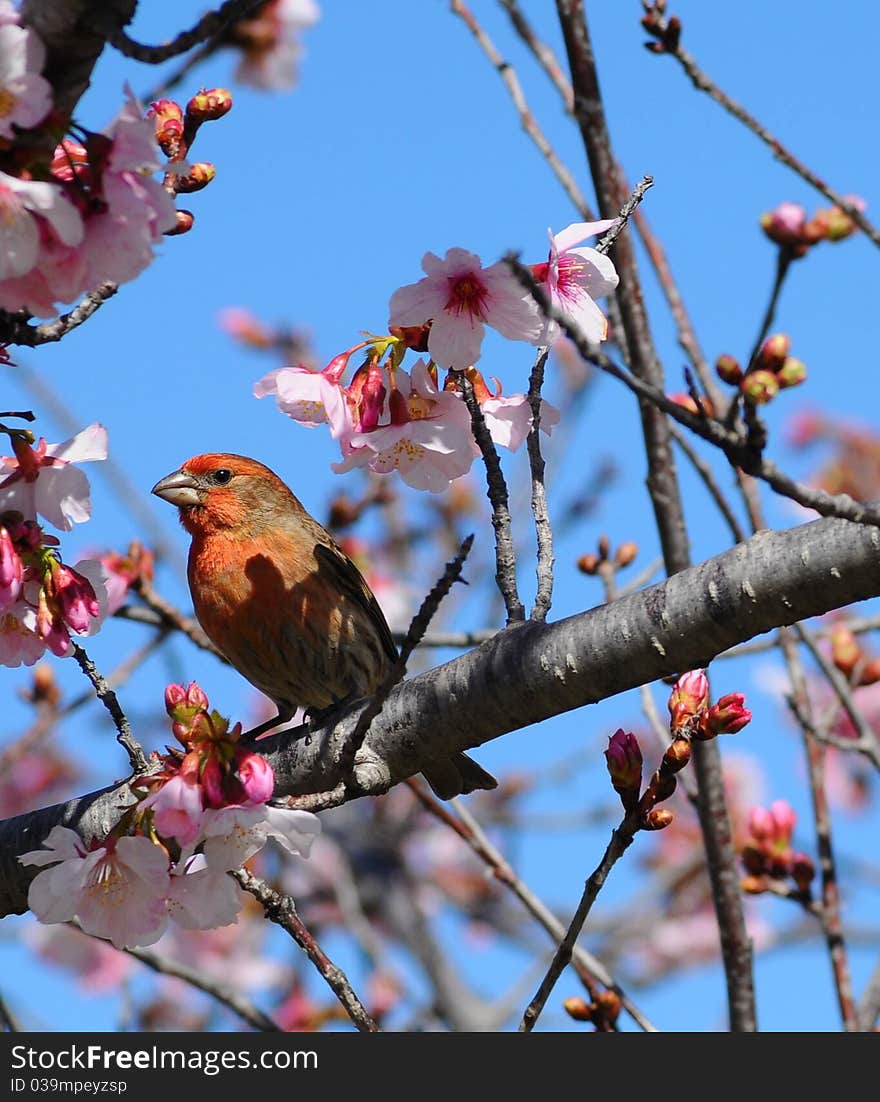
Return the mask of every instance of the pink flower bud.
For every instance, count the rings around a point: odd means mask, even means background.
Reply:
[[[223,782],[224,778],[222,768],[217,758],[210,756],[205,763],[201,777],[201,783],[204,791],[207,807],[218,808],[224,806],[226,802],[223,789]]]
[[[771,804],[770,811],[773,827],[773,835],[774,843],[778,847],[783,845],[787,847],[790,843],[796,822],[796,814],[791,806],[785,800],[778,800]]]
[[[167,685],[164,694],[165,708],[169,716],[173,716],[177,708],[186,701],[186,689],[181,685],[172,683]]]
[[[803,231],[806,221],[806,211],[801,205],[790,202],[782,202],[777,208],[761,215],[760,221],[761,227],[770,239],[780,245],[796,245],[802,243],[803,237]]]
[[[221,88],[213,88],[211,89],[203,89],[189,100],[186,109],[187,118],[198,123],[215,120],[221,118],[231,109],[233,101],[231,93],[227,89]]]
[[[681,728],[700,716],[707,706],[709,690],[708,680],[703,669],[688,672],[679,677],[673,687],[668,704],[673,731]]]
[[[186,690],[186,699],[189,706],[200,711],[207,711],[209,704],[208,698],[197,682],[193,681],[188,686]]]
[[[605,752],[606,762],[613,787],[619,794],[625,810],[630,810],[638,800],[642,776],[642,754],[635,734],[618,729],[610,738],[608,747]]]
[[[235,757],[238,776],[244,793],[245,801],[251,804],[262,804],[272,797],[274,789],[274,772],[267,760],[260,753],[237,749]]]
[[[770,812],[764,808],[759,806],[752,809],[749,818],[749,831],[752,837],[757,841],[761,842],[769,840],[774,835],[774,823]]]
[[[810,857],[799,852],[792,855],[790,861],[790,865],[791,875],[799,889],[806,892],[815,876],[815,867],[814,863]]]
[[[751,713],[744,705],[745,698],[743,693],[729,693],[720,698],[709,710],[706,717],[706,727],[716,734],[729,733],[736,733],[748,724],[752,718]]]
[[[63,563],[57,563],[45,583],[62,619],[67,627],[75,633],[82,634],[88,631],[92,619],[99,615],[100,607],[94,589],[88,579]]]

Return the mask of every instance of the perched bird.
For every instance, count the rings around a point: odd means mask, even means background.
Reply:
[[[254,459],[227,453],[198,455],[158,482],[151,492],[178,507],[181,523],[192,537],[188,563],[188,581],[197,619],[211,641],[237,671],[277,705],[279,723],[288,721],[299,706],[315,717],[342,701],[368,696],[382,683],[398,653],[377,599],[355,565],[274,472]],[[495,779],[468,756],[460,753],[430,766],[423,775],[440,798],[495,787]]]

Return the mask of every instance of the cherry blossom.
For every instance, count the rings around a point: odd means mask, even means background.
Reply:
[[[66,441],[58,444],[47,444],[43,438],[32,448],[19,438],[14,441],[15,457],[0,457],[0,513],[15,510],[29,520],[41,515],[60,530],[70,531],[74,523],[86,522],[92,514],[88,479],[74,464],[107,459],[107,431],[102,425],[94,423]]]
[[[243,897],[240,887],[224,872],[191,862],[186,870],[175,869],[171,876],[168,898],[169,915],[177,925],[189,930],[203,930],[227,926],[236,923],[243,904]]]
[[[273,370],[256,382],[253,393],[258,399],[274,395],[279,410],[300,423],[312,427],[338,418],[345,399],[338,382],[325,370],[316,372],[303,365],[296,365]]]
[[[387,473],[396,469],[407,484],[419,489],[441,492],[455,479],[466,473],[472,465],[474,448],[469,411],[458,396],[438,389],[425,362],[420,359],[414,366],[411,378],[399,368],[394,373],[395,388],[390,400],[391,423],[366,432],[352,432],[343,439],[343,451],[348,457],[332,467],[338,473],[363,465],[379,473]]]
[[[22,180],[0,171],[0,306],[6,309],[17,309],[28,303],[17,295],[18,277],[28,276],[37,263],[42,241],[53,237],[63,245],[72,247],[80,244],[84,235],[84,226],[79,212],[56,184],[40,181]],[[0,34],[6,28],[0,27]]]
[[[618,283],[618,277],[612,261],[605,255],[592,248],[575,248],[578,243],[610,228],[616,220],[603,220],[596,222],[571,224],[555,236],[549,229],[550,251],[548,262],[533,267],[536,279],[545,286],[551,301],[589,342],[598,343],[607,337],[607,320],[595,301],[613,291]],[[546,319],[539,340],[542,345],[551,344],[561,336],[560,325],[551,319]]]
[[[9,22],[0,24],[0,138],[11,139],[15,137],[13,126],[28,129],[42,121],[52,107],[51,87],[41,73],[45,60],[45,48],[34,30]]]
[[[390,302],[390,325],[397,327],[421,326],[431,319],[432,323],[428,339],[428,351],[437,364],[445,368],[465,369],[479,360],[485,325],[490,325],[509,339],[536,343],[541,336],[543,325],[536,305],[517,281],[506,264],[500,261],[485,269],[477,255],[461,248],[451,248],[442,259],[429,251],[423,256],[422,266],[427,278],[395,290]]]
[[[76,917],[85,932],[110,940],[117,949],[154,944],[159,939],[167,923],[166,897],[169,889],[168,857],[163,849],[144,837],[121,837],[89,851],[75,832],[65,827],[55,826],[40,849],[25,854],[19,859],[26,865],[48,866],[34,878],[29,888],[28,905],[40,922],[48,923],[66,922]]]

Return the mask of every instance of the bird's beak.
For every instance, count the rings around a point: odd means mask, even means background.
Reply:
[[[201,503],[198,485],[192,475],[188,474],[182,470],[178,470],[163,478],[154,485],[151,492],[163,499],[181,508],[195,506]]]

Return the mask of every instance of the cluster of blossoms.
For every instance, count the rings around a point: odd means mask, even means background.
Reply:
[[[93,634],[108,611],[105,572],[100,562],[91,559],[78,562],[75,569],[63,563],[57,550],[59,539],[45,532],[36,517],[41,516],[63,531],[71,530],[73,523],[87,520],[91,512],[88,480],[74,463],[107,458],[106,429],[95,423],[64,443],[51,445],[41,438],[33,446],[25,433],[11,432],[14,456],[0,457],[0,664],[8,666],[32,665],[48,650],[61,657],[71,653],[71,635]]]
[[[807,379],[806,367],[802,361],[790,355],[791,341],[786,334],[773,334],[765,340],[751,364],[744,371],[733,356],[725,353],[717,358],[715,368],[717,375],[726,383],[738,387],[746,400],[753,405],[767,404],[782,390],[797,386]]]
[[[857,231],[857,225],[846,211],[837,206],[819,209],[808,219],[806,209],[798,204],[786,201],[778,205],[774,210],[763,213],[760,218],[760,226],[769,239],[788,251],[792,258],[804,257],[811,247],[824,240],[832,243],[844,240]],[[866,209],[867,204],[860,196],[848,195],[843,199],[860,212]]]
[[[676,789],[676,775],[691,759],[691,741],[708,741],[723,733],[738,733],[751,719],[751,714],[744,706],[744,696],[740,693],[726,694],[713,705],[709,706],[709,685],[704,670],[685,672],[674,684],[668,703],[672,740],[645,791],[641,791],[643,760],[640,746],[634,734],[619,729],[611,736],[605,756],[612,785],[620,797],[625,813],[636,817],[639,829],[665,829],[673,820],[673,812],[656,808],[656,804],[669,798]]]
[[[240,744],[241,729],[208,708],[208,699],[197,684],[167,686],[164,702],[182,751],[170,747],[166,756],[153,755],[154,771],[130,782],[137,800],[106,839],[86,845],[75,831],[55,826],[39,849],[21,856],[21,863],[46,867],[31,883],[27,903],[38,919],[48,924],[78,919],[85,932],[108,939],[118,948],[153,944],[165,931],[169,917],[185,929],[209,929],[236,923],[242,904],[242,892],[227,873],[240,867],[273,837],[292,854],[306,857],[321,824],[311,813],[268,806],[274,788],[274,774],[264,757]]]
[[[815,874],[814,862],[806,855],[792,849],[792,837],[797,815],[786,801],[777,800],[768,808],[754,807],[749,818],[750,841],[741,849],[741,859],[747,875],[742,882],[742,889],[751,894],[759,894],[770,889],[771,883],[791,879],[800,893],[808,893]]]
[[[470,414],[460,391],[461,376],[468,380],[494,443],[515,450],[533,426],[533,413],[525,393],[504,397],[498,379],[491,388],[476,367],[487,324],[505,337],[541,346],[551,344],[561,335],[557,321],[543,317],[536,303],[502,261],[485,268],[477,255],[455,247],[442,259],[429,252],[422,260],[426,278],[396,291],[391,298],[388,336],[373,336],[338,355],[320,372],[303,365],[275,369],[257,382],[254,392],[257,397],[274,396],[281,411],[304,425],[327,423],[344,456],[333,469],[339,473],[362,466],[382,475],[396,469],[407,484],[439,493],[469,470],[476,454]],[[610,228],[614,221],[576,224],[553,236],[548,260],[531,268],[552,303],[594,344],[607,337],[607,321],[594,300],[614,290],[618,279],[610,259],[593,249],[574,247],[586,237]],[[557,409],[542,401],[540,424],[548,434],[560,418]],[[366,348],[365,359],[347,386],[342,383],[351,356]],[[429,354],[407,371],[401,365],[408,350]],[[447,372],[441,388],[438,368]]]
[[[0,235],[0,308],[10,311],[25,310],[39,318],[56,315],[58,304],[71,302],[107,281],[119,284],[135,278],[153,259],[154,248],[164,234],[181,232],[173,194],[182,189],[169,183],[172,175],[189,171],[189,166],[166,166],[165,187],[154,175],[162,166],[152,122],[147,120],[129,88],[119,114],[104,134],[84,130],[53,111],[50,85],[40,73],[45,63],[45,48],[34,31],[19,24],[19,15],[8,0],[0,0]],[[56,145],[58,133],[67,129],[82,141],[67,136]],[[20,140],[22,131],[28,131],[27,140]]]

